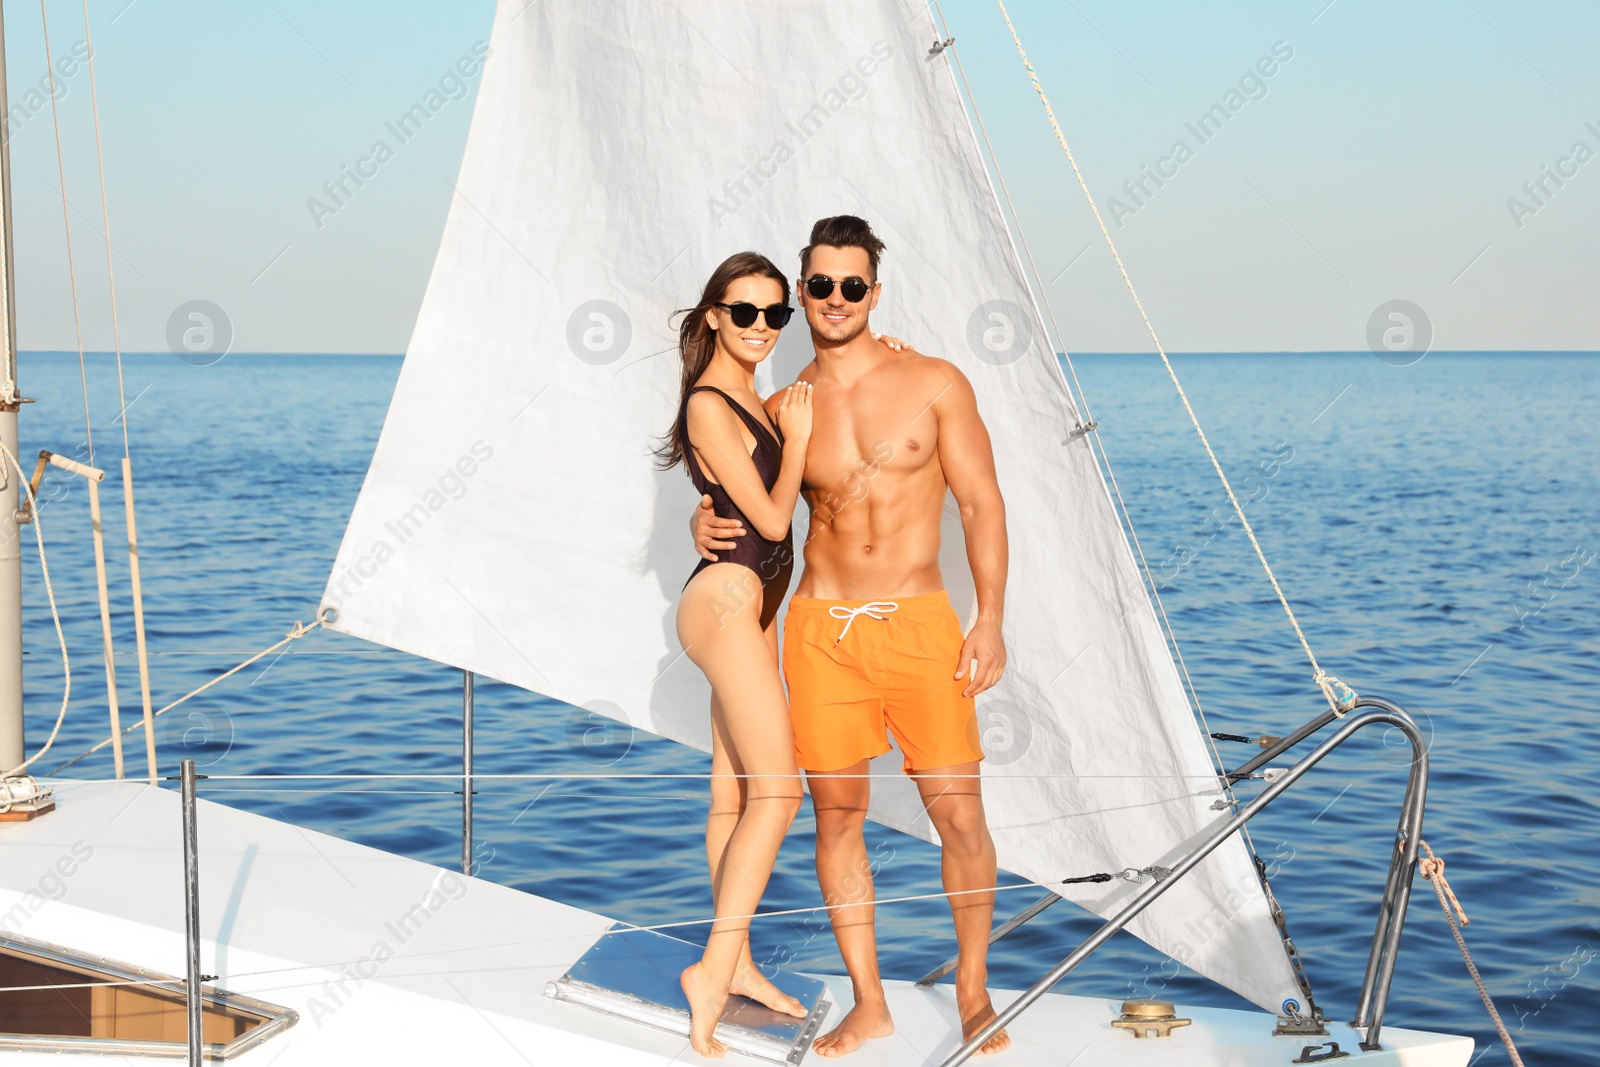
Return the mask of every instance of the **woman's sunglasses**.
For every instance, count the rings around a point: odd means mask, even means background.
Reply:
[[[748,302],[725,303],[719,302],[714,305],[727,311],[734,326],[741,329],[748,328],[755,324],[758,314],[764,314],[767,326],[774,330],[781,330],[786,326],[795,309],[785,304],[775,304],[760,308]]]
[[[869,283],[858,277],[852,276],[838,283],[826,275],[818,274],[806,279],[804,284],[807,292],[813,299],[824,300],[831,296],[837,283],[844,299],[851,303],[860,303],[876,283]]]

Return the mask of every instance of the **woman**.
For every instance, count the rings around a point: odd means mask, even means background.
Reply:
[[[797,382],[774,399],[775,428],[754,388],[754,369],[770,352],[791,314],[788,283],[782,271],[760,254],[745,252],[730,257],[713,272],[697,305],[686,312],[681,328],[682,394],[677,425],[659,454],[665,469],[682,461],[698,491],[710,497],[718,516],[741,519],[749,532],[715,561],[702,560],[682,592],[676,618],[677,633],[688,656],[711,682],[712,758],[711,800],[706,836],[715,919],[702,959],[682,972],[681,983],[691,1009],[691,1043],[698,1054],[720,1058],[727,1049],[713,1034],[730,992],[746,996],[782,1013],[804,1018],[803,1005],[774,987],[753,964],[748,937],[750,921],[772,871],[780,844],[800,807],[801,790],[785,694],[779,672],[775,617],[794,566],[791,526],[812,426],[811,387]]]

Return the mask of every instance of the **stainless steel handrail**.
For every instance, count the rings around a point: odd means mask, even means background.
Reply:
[[[1055,967],[998,1014],[996,1018],[944,1060],[940,1067],[958,1067],[972,1057],[992,1035],[1005,1027],[1195,866],[1359,729],[1374,724],[1386,724],[1401,729],[1412,743],[1413,757],[1386,886],[1354,1026],[1368,1029],[1361,1046],[1366,1051],[1378,1050],[1381,1025],[1393,974],[1416,862],[1427,791],[1428,753],[1421,733],[1412,717],[1392,701],[1370,696],[1359,698],[1334,734],[1231,817],[1222,822],[1173,866],[1170,874],[1140,891],[1135,897]],[[1337,717],[1331,711],[1259,755],[1231,774],[1245,773],[1300,740]]]
[[[1334,720],[1338,715],[1330,709],[1303,725],[1290,734],[1277,740],[1260,753],[1232,771],[1227,772],[1221,776],[1229,785],[1250,778],[1255,770],[1290,749]],[[1052,890],[1014,917],[995,929],[987,942],[992,946],[1063,898]],[[954,970],[960,961],[957,953],[918,980],[915,984],[922,987],[931,986]]]
[[[1224,776],[1230,783],[1246,779],[1259,768],[1295,746],[1340,716],[1330,708],[1271,745]]]
[[[1427,746],[1414,720],[1399,706],[1382,698],[1370,697],[1358,702],[1357,707],[1376,707],[1404,721],[1393,723],[1401,728],[1412,743],[1413,757],[1383,900],[1356,1015],[1352,1022],[1354,1028],[1368,1027],[1367,1037],[1359,1044],[1366,1052],[1380,1049],[1379,1035],[1396,964],[1398,950],[1415,872],[1426,803],[1428,760]]]
[[[469,877],[474,874],[473,851],[473,816],[474,714],[475,703],[474,690],[474,672],[463,669],[463,740],[462,763],[463,768],[462,801],[462,873]]]
[[[198,847],[196,788],[197,777],[195,760],[185,759],[180,762],[185,898],[186,997],[186,1059],[189,1067],[201,1067],[203,1056],[202,999],[201,947],[199,932]]]

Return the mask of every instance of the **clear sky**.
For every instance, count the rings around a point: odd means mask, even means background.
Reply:
[[[1013,0],[1008,6],[1167,348],[1184,352],[1364,349],[1369,318],[1387,300],[1410,299],[1430,317],[1436,349],[1600,349],[1600,5],[1582,0],[1278,0],[1271,2]],[[401,352],[431,267],[471,114],[472,96],[450,101],[338,214],[315,221],[306,203],[490,32],[493,0],[90,0],[124,349],[165,351],[168,317],[184,301],[207,298],[227,309],[237,352]],[[1024,74],[997,8],[986,0],[944,0],[965,65],[1072,350],[1148,351],[1149,345]],[[24,351],[75,349],[56,152],[47,97],[36,91],[46,71],[38,5],[6,4],[20,345]],[[111,339],[87,71],[76,59],[84,38],[80,0],[45,0],[60,86],[66,175],[86,348],[108,351]],[[1217,103],[1236,106],[1221,131],[1188,127]],[[1144,168],[1167,173],[1157,187]]]

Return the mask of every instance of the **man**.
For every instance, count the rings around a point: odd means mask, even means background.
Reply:
[[[943,882],[950,899],[959,950],[955,990],[965,1038],[995,1018],[985,980],[997,861],[985,820],[978,774],[982,754],[973,698],[999,681],[1006,662],[1000,627],[1009,548],[990,444],[970,383],[953,364],[875,341],[867,320],[882,292],[876,273],[883,245],[861,218],[840,216],[818,221],[801,256],[800,298],[815,348],[815,359],[798,376],[813,386],[814,428],[806,458],[803,489],[811,514],[802,575],[787,614],[783,656],[799,764],[807,775],[816,814],[818,878],[856,1000],[839,1026],[814,1044],[820,1056],[840,1056],[893,1031],[877,963],[871,873],[862,829],[869,801],[868,760],[890,750],[885,729],[893,733],[943,846]],[[946,595],[938,563],[941,514],[948,489],[959,506],[978,603],[978,620],[965,636]],[[744,533],[735,520],[719,520],[703,505],[695,523],[696,545],[705,555]],[[983,1047],[992,1054],[1011,1043],[1003,1030]]]

